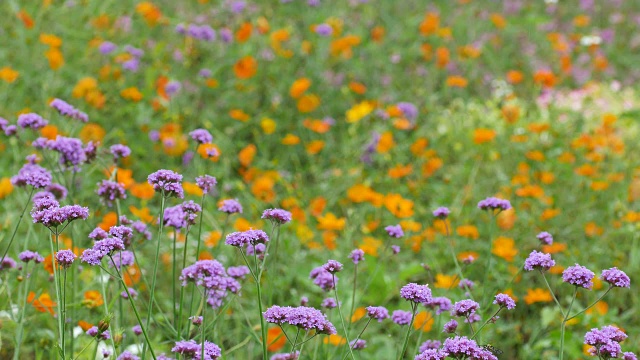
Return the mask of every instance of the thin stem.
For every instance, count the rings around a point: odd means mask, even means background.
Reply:
[[[357,285],[357,275],[358,265],[356,262],[354,269],[353,287],[352,292],[351,304],[350,311],[348,315],[349,319],[349,323],[348,330],[350,330],[352,324],[351,319],[352,318],[355,306],[355,300]]]
[[[27,302],[29,286],[31,278],[27,270],[29,264],[25,264],[24,272],[26,279],[24,283],[23,298],[22,304],[23,304],[20,314],[18,322],[18,328],[16,338],[16,344],[13,359],[18,360],[21,346],[24,327],[24,317],[26,312],[27,306]],[[36,269],[34,266],[34,275]]]
[[[60,341],[59,348],[60,346],[61,353],[63,360],[65,357],[65,353],[63,339],[64,335],[63,334],[64,332],[62,320],[61,299],[61,295],[59,286],[57,266],[55,259],[55,253],[53,245],[53,241],[51,239],[48,235],[48,241],[50,244],[54,276],[54,282],[57,300],[58,320],[59,339]],[[58,234],[59,233],[55,232],[55,239],[56,245],[58,240]]]
[[[164,223],[164,219],[165,195],[163,190],[161,196],[161,208],[159,218],[159,228],[157,236],[156,254],[154,263],[154,267],[152,280],[150,297],[145,327],[149,328],[151,321],[153,310],[153,303],[155,294],[155,290],[157,277],[157,272],[159,260],[160,246]],[[151,347],[148,341],[143,348],[142,360],[145,360],[146,355],[147,345]],[[154,360],[155,356],[152,349],[150,349],[152,353]],[[125,285],[125,287],[128,293],[128,290]]]
[[[287,340],[292,346],[293,344],[293,343],[282,326],[283,325],[279,324],[278,325],[281,329]]]
[[[184,291],[184,286],[180,286],[179,308],[178,321],[176,325],[177,327],[177,333],[176,340],[180,340],[182,329],[183,313]],[[186,266],[187,248],[188,242],[188,238],[190,227],[188,227],[185,236],[185,242],[183,251],[182,268],[183,270]]]
[[[362,335],[372,320],[370,317],[362,330],[353,341],[354,346],[355,345]],[[342,359],[346,359],[349,354],[347,352]],[[349,345],[350,348],[351,346],[351,344],[347,344]]]
[[[260,281],[261,271],[259,276],[256,280],[256,284],[258,301],[259,315],[261,326],[262,341],[263,355],[263,360],[267,360],[267,334],[265,320],[263,314],[262,298],[262,294]],[[255,255],[255,248],[254,253]]]
[[[76,359],[78,359],[81,354],[91,345],[96,338],[94,338],[96,337],[92,338],[90,342],[83,348],[81,350],[76,356]],[[95,352],[97,352],[98,351],[94,351],[94,358],[95,356]]]
[[[405,337],[401,351],[398,358],[399,360],[403,359],[408,343],[412,327],[414,322],[417,309],[417,305],[416,303],[412,303],[412,317]]]
[[[565,316],[565,313],[563,309],[555,295],[549,284],[543,271],[541,269],[540,272],[542,275],[545,283],[558,307],[560,310],[563,317]]]
[[[9,243],[2,256],[0,263],[3,263],[8,252],[14,240],[17,233],[17,231],[26,211],[27,208],[33,195],[35,188],[32,187],[32,189],[30,193],[27,201],[24,206],[16,224],[13,231],[9,241]]]
[[[66,285],[67,273],[67,269],[63,267],[63,281],[61,289],[62,299],[62,317],[61,321],[63,322],[63,327],[62,340],[63,346],[66,346],[66,340],[65,342],[66,334],[65,330],[66,322]]]
[[[472,341],[480,332],[494,317],[498,315],[498,314],[503,308],[503,306],[500,306],[498,310],[482,324],[480,328],[476,331],[475,332],[471,338]]]
[[[564,319],[561,326],[560,353],[560,360],[564,359],[563,358],[564,346],[564,341],[566,324],[568,320],[568,317],[571,311],[571,309],[576,298],[578,288],[576,285],[575,287],[571,302],[567,311],[564,317]]]
[[[156,357],[150,342],[147,331],[147,326],[142,326],[142,321],[139,314],[132,297],[127,286],[124,281],[118,268],[114,266],[114,268],[118,274],[118,278],[126,293],[137,320],[142,330],[145,340],[153,359],[156,360]],[[113,263],[113,259],[109,254],[109,257]]]
[[[105,285],[105,281],[103,281],[102,275],[101,273],[100,285],[101,283],[102,296],[104,300],[103,302],[105,314],[105,318],[110,318],[109,310],[108,305],[106,300],[107,298],[107,294]],[[113,338],[114,337],[110,337],[110,341],[112,346],[114,349],[114,356],[116,356],[116,351],[115,342]],[[100,269],[101,267],[102,271],[107,271],[103,268],[100,264]],[[96,354],[97,350],[93,352]],[[111,275],[115,278],[117,277],[115,276]]]
[[[351,348],[350,343],[348,336],[348,330],[345,324],[343,315],[342,314],[341,307],[338,295],[337,289],[337,285],[335,280],[335,276],[336,275],[332,274],[332,281],[334,289],[335,296],[336,302],[338,306],[338,311],[342,326],[345,333],[345,337],[349,353],[354,360],[355,360],[355,357]]]
[[[203,307],[202,314],[202,318],[203,318],[201,326],[201,342],[202,340],[201,349],[201,359],[205,359],[204,355],[205,347],[205,338],[206,318],[206,307]],[[206,296],[206,291],[205,289],[202,293],[202,300],[203,304],[204,304]]]
[[[177,323],[176,294],[175,290],[176,270],[176,254],[177,232],[174,228],[173,236],[173,240],[172,263],[172,285],[171,289],[172,297],[172,304],[173,322],[175,326],[180,326]]]
[[[599,298],[587,307],[581,311],[572,316],[571,316],[566,320],[569,321],[585,312],[594,306],[606,296],[613,287],[614,286],[610,286]]]

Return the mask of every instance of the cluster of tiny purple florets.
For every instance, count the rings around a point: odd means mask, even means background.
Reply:
[[[415,283],[409,283],[401,288],[400,293],[401,297],[408,301],[415,303],[425,303],[429,302],[432,298],[432,293],[428,285],[419,285]]]
[[[114,201],[126,199],[126,195],[125,191],[124,184],[108,180],[103,180],[100,184],[96,193],[100,198],[104,204],[108,206],[112,206]]]
[[[261,219],[269,220],[277,224],[284,224],[290,222],[292,219],[292,214],[288,211],[281,209],[268,209],[263,212]]]
[[[302,306],[294,307],[283,307],[275,305],[266,310],[263,314],[264,317],[267,322],[280,325],[287,324],[294,326],[307,331],[314,330],[319,333],[329,335],[336,334],[336,330],[334,326],[321,311],[314,308]]]
[[[480,201],[477,205],[479,209],[484,210],[497,210],[502,211],[510,209],[512,207],[509,201],[507,200],[494,197],[490,197]]]
[[[583,266],[577,264],[574,266],[572,266],[565,269],[562,274],[563,281],[570,284],[587,289],[591,289],[593,286],[593,279],[595,275],[592,271]]]
[[[182,180],[182,175],[170,170],[161,169],[153,173],[148,176],[148,183],[153,187],[156,192],[160,192],[166,197],[177,197],[182,199],[184,196],[184,192],[181,184]]]
[[[44,196],[34,199],[31,214],[34,223],[38,223],[43,225],[48,228],[56,228],[61,225],[79,219],[85,220],[89,216],[89,212],[88,208],[77,205],[67,205],[61,207],[52,194],[45,194]]]
[[[226,238],[225,243],[232,246],[239,247],[245,247],[249,245],[263,244],[269,242],[269,238],[267,234],[261,230],[257,230],[251,229],[246,231],[240,232],[234,232],[227,235]]]
[[[589,350],[589,353],[593,356],[598,356],[599,358],[606,359],[618,358],[622,355],[622,359],[637,359],[636,355],[630,352],[623,353],[620,344],[623,341],[627,338],[626,334],[615,326],[608,325],[601,328],[593,328],[584,335],[584,344],[592,346]]]
[[[58,111],[59,114],[66,116],[73,119],[78,120],[84,123],[88,122],[89,119],[87,114],[77,109],[68,103],[60,99],[56,98],[50,102],[49,106],[54,109]]]
[[[551,259],[551,255],[533,250],[525,261],[524,268],[526,271],[541,270],[548,270],[555,265],[555,261]]]

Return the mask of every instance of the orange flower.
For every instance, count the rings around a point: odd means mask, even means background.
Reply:
[[[135,264],[131,266],[124,267],[125,270],[122,274],[124,281],[127,286],[132,286],[138,283],[139,283],[141,274],[139,269],[137,265]]]
[[[334,346],[340,346],[346,343],[346,339],[340,335],[334,334],[333,335],[325,336],[323,340],[324,344],[330,344]]]
[[[62,53],[59,49],[55,48],[50,48],[49,50],[45,52],[45,57],[48,59],[49,65],[52,70],[56,70],[60,68],[64,63],[64,58]]]
[[[419,30],[422,35],[427,36],[434,34],[440,26],[440,19],[438,13],[429,12],[425,16],[422,22],[420,23]]]
[[[143,16],[149,26],[153,26],[157,24],[162,18],[162,14],[159,8],[151,2],[146,1],[139,3],[136,7],[136,12]]]
[[[256,73],[258,64],[256,60],[251,56],[245,56],[236,62],[233,68],[235,74],[237,78],[242,79],[247,79],[253,77]]]
[[[441,69],[445,68],[448,63],[449,63],[450,59],[450,52],[447,48],[443,47],[438,47],[436,50],[436,66]]]
[[[62,40],[57,36],[52,34],[48,34],[42,33],[39,37],[39,41],[43,44],[52,47],[60,47],[62,44]]]
[[[520,83],[524,80],[524,76],[521,71],[514,70],[510,70],[509,72],[508,70],[506,77],[508,82],[515,85]]]
[[[545,245],[541,248],[544,253],[553,254],[565,251],[567,247],[567,245],[563,243],[554,242],[553,244],[549,245]]]
[[[372,237],[364,237],[362,242],[359,246],[359,248],[365,252],[365,254],[370,255],[376,257],[378,256],[378,251],[382,245],[382,241],[379,240]]]
[[[434,321],[433,317],[430,312],[420,311],[415,316],[413,327],[416,330],[421,330],[424,332],[429,332],[432,328]]]
[[[588,222],[585,226],[585,233],[588,237],[592,237],[599,236],[603,234],[604,230],[603,228],[598,226],[596,223],[592,222]]]
[[[315,94],[302,95],[299,99],[297,105],[298,110],[302,113],[306,113],[314,111],[320,104],[321,102],[320,98]]]
[[[241,43],[246,41],[250,38],[253,28],[252,24],[248,22],[244,22],[238,30],[235,35],[236,40]]]
[[[55,140],[58,134],[58,130],[56,126],[54,125],[49,124],[40,129],[40,132],[41,136],[50,140]]]
[[[376,148],[377,152],[382,153],[386,153],[392,149],[395,145],[392,132],[387,131],[381,134]]]
[[[103,305],[104,301],[99,291],[93,290],[89,290],[84,293],[84,299],[82,302],[82,304],[89,308],[95,308]]]
[[[292,85],[291,85],[289,93],[291,97],[296,99],[300,97],[311,85],[312,84],[311,80],[305,77],[297,79]]]
[[[349,89],[355,93],[361,95],[365,93],[367,89],[365,85],[361,83],[352,81],[352,82],[349,83]]]
[[[475,226],[471,225],[463,225],[458,227],[457,226],[456,232],[459,236],[472,239],[475,240],[479,238],[479,232],[477,228]]]
[[[325,144],[325,142],[321,140],[316,140],[309,142],[306,146],[306,150],[310,155],[314,155],[318,153],[324,148]]]
[[[48,312],[52,315],[55,315],[54,309],[57,305],[51,298],[48,293],[44,292],[35,300],[35,293],[30,291],[27,298],[27,302],[32,304],[36,309],[37,311],[42,312]]]
[[[512,228],[513,228],[514,224],[517,219],[514,208],[510,208],[510,209],[500,212],[498,216],[497,217],[497,222],[499,227],[503,230],[508,230]]]
[[[468,84],[468,80],[461,76],[452,75],[454,76],[449,76],[446,81],[446,85],[450,87],[465,88]]]
[[[371,37],[374,42],[381,42],[384,38],[385,34],[385,30],[384,27],[380,26],[375,26],[371,31]]]
[[[94,325],[85,321],[81,320],[78,321],[78,326],[80,326],[85,332],[89,330],[90,328],[94,326]]]
[[[17,79],[19,75],[18,71],[12,69],[11,67],[6,66],[2,68],[0,68],[0,79],[8,83],[12,83]]]
[[[493,130],[484,128],[474,130],[473,139],[473,140],[475,144],[481,144],[491,142],[495,138],[496,134],[497,133]]]
[[[260,200],[268,202],[272,201],[275,197],[275,192],[273,189],[275,185],[275,181],[271,177],[265,176],[261,176],[256,178],[251,187],[251,191],[254,196]]]
[[[387,194],[384,198],[384,206],[395,216],[399,218],[404,218],[413,216],[414,212],[413,208],[414,204],[412,200],[404,199],[400,194]]]
[[[184,190],[186,194],[197,196],[202,196],[203,192],[201,188],[195,183],[188,182],[184,182],[183,185]]]
[[[435,279],[434,287],[436,288],[445,289],[450,289],[454,287],[459,283],[459,279],[458,276],[454,275],[436,274]]]
[[[356,322],[362,318],[367,314],[367,312],[366,308],[362,307],[359,307],[355,309],[353,315],[352,314],[350,321],[353,322],[351,323]]]
[[[10,178],[6,177],[0,179],[0,199],[4,198],[13,192],[13,186],[11,182]]]
[[[309,206],[311,215],[316,216],[322,215],[321,214],[325,207],[327,202],[325,198],[320,196],[313,199],[312,200]]]
[[[91,123],[86,123],[80,131],[79,136],[85,143],[91,141],[97,142],[101,142],[106,134],[106,130],[97,124]]]
[[[589,16],[585,15],[577,15],[573,20],[573,22],[574,26],[579,27],[585,27],[589,25],[591,20]]]
[[[287,134],[281,141],[282,144],[285,145],[295,145],[299,143],[300,143],[300,138],[297,136],[293,134]]]
[[[242,166],[247,167],[250,165],[254,158],[257,152],[257,147],[253,144],[249,144],[240,151],[238,155],[238,158]]]
[[[108,231],[110,227],[115,226],[117,223],[117,214],[114,212],[110,212],[106,214],[102,217],[102,222],[98,224],[98,227],[102,228],[103,230]]]
[[[544,87],[552,87],[557,83],[557,79],[553,73],[551,71],[547,70],[538,70],[534,75],[534,81],[535,83]]]
[[[129,205],[129,210],[133,215],[137,217],[142,221],[146,223],[150,223],[154,220],[154,216],[150,214],[150,211],[148,207],[144,207],[139,209],[132,205],[130,207]]]
[[[282,349],[286,344],[286,338],[281,328],[279,327],[273,327],[268,329],[267,336],[267,350],[271,352],[276,352]]]
[[[396,179],[404,177],[409,175],[412,173],[413,169],[411,164],[409,164],[404,166],[400,165],[396,166],[396,167],[389,169],[388,174],[390,178]]]
[[[143,97],[142,93],[139,91],[137,87],[130,87],[123,89],[120,93],[121,97],[127,100],[130,100],[135,102],[139,102]]]
[[[431,176],[438,170],[443,166],[443,160],[439,158],[435,157],[437,158],[431,158],[429,159],[423,164],[422,169],[422,175],[426,177],[430,177]]]
[[[131,185],[130,189],[131,195],[139,199],[146,200],[153,198],[155,192],[152,186],[146,182],[141,183],[135,183]]]
[[[497,256],[502,258],[509,262],[513,261],[515,256],[518,252],[517,248],[516,250],[514,239],[501,236],[493,241],[492,253]]]
[[[520,109],[518,106],[514,105],[505,105],[501,110],[501,114],[503,118],[507,123],[512,124],[516,122],[520,117]]]
[[[26,28],[29,29],[33,28],[34,24],[34,21],[30,15],[24,10],[20,10],[16,15],[23,23]]]
[[[322,216],[316,217],[318,223],[317,228],[320,230],[331,230],[338,231],[343,230],[346,224],[346,218],[341,218],[335,217],[337,216],[330,212]]]
[[[491,13],[490,19],[494,26],[499,29],[503,29],[505,28],[507,23],[506,22],[505,18],[501,15],[497,13],[493,13],[492,15]]]
[[[220,155],[220,150],[218,146],[214,144],[201,144],[201,145],[197,147],[197,151],[200,156],[205,159],[209,159],[214,162],[218,162]],[[214,150],[217,155],[213,156],[209,156],[207,152],[211,150]]]
[[[549,302],[553,301],[551,294],[548,290],[540,288],[536,288],[532,289],[527,289],[527,293],[524,298],[526,305],[530,305],[537,302]]]

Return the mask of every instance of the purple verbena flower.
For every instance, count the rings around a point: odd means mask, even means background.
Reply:
[[[400,238],[404,236],[404,233],[400,225],[390,226],[392,225],[385,227],[385,231],[387,231],[388,235],[395,238]]]
[[[403,286],[400,292],[401,297],[408,301],[416,303],[425,303],[430,301],[432,297],[431,291],[427,285],[419,285],[415,283],[410,283],[404,286]]]
[[[539,270],[543,271],[548,270],[555,265],[555,261],[551,259],[551,255],[533,250],[525,261],[524,268],[527,271]]]
[[[17,175],[16,175],[11,178],[11,182],[14,186],[21,187],[28,185],[38,189],[45,188],[51,184],[52,176],[50,172],[44,168],[38,165],[34,164],[25,164],[19,171]]]
[[[551,234],[545,231],[538,234],[536,237],[542,244],[547,245],[551,245],[553,242],[553,238]]]
[[[343,269],[343,264],[335,260],[328,260],[323,266],[324,269],[328,272],[332,274],[338,273],[339,272]]]
[[[181,184],[182,180],[182,175],[170,170],[161,169],[153,173],[148,176],[148,183],[153,186],[154,190],[161,193],[164,197],[177,197],[181,199],[184,197],[184,192]]]
[[[269,220],[274,223],[279,225],[287,223],[292,220],[292,214],[288,211],[281,209],[266,209],[263,213],[261,218]]]
[[[493,303],[499,305],[500,307],[504,307],[510,310],[514,309],[516,307],[516,303],[515,302],[508,294],[500,293],[495,296],[495,299]]]
[[[448,208],[444,207],[438,207],[437,209],[433,211],[433,216],[434,216],[441,219],[446,219],[450,213],[450,211]]]
[[[63,268],[67,268],[71,266],[74,261],[77,257],[71,250],[59,250],[55,255],[55,259],[58,264]]]
[[[227,235],[225,242],[228,245],[239,247],[244,247],[250,244],[255,245],[261,243],[263,244],[269,242],[269,238],[267,234],[261,230],[255,230],[251,229],[246,231],[240,232],[234,232]]]
[[[194,140],[199,144],[208,144],[212,142],[213,141],[213,137],[208,130],[204,129],[200,128],[202,129],[197,129],[190,132],[189,134],[193,140]]]
[[[458,323],[455,319],[451,319],[450,321],[446,323],[443,327],[443,332],[448,333],[455,333],[457,329],[458,325]]]
[[[413,316],[413,313],[409,311],[397,310],[393,311],[393,312],[391,317],[393,322],[399,325],[406,325],[410,323]]]
[[[502,211],[510,209],[512,207],[509,201],[504,199],[500,199],[495,197],[490,197],[483,200],[478,203],[478,208],[482,210],[497,210]]]
[[[355,249],[350,253],[349,257],[353,262],[353,263],[357,265],[360,261],[364,261],[365,260],[364,255],[364,251],[360,249]]]
[[[225,199],[227,200],[222,200],[218,209],[218,210],[228,214],[241,213],[243,212],[243,209],[240,203],[235,199]]]
[[[21,252],[18,256],[19,260],[25,263],[27,263],[31,261],[33,261],[36,263],[41,263],[44,261],[44,257],[42,257],[39,253],[28,250]]]
[[[208,175],[204,175],[196,178],[196,183],[198,187],[202,190],[204,194],[206,194],[210,193],[217,183],[217,181],[215,177]]]
[[[124,184],[115,182],[110,180],[102,180],[96,192],[100,199],[106,206],[111,207],[116,200],[122,200],[126,199],[126,194]]]
[[[626,273],[616,267],[614,267],[606,270],[603,270],[601,274],[601,278],[606,282],[615,287],[619,287],[630,288],[630,279]]]
[[[465,299],[455,303],[451,312],[451,316],[456,316],[467,317],[475,313],[479,308],[479,304],[474,301],[469,299]]]
[[[593,285],[593,279],[595,275],[594,273],[585,267],[576,264],[575,266],[572,266],[565,269],[562,274],[563,281],[570,284],[587,289],[591,289]]]
[[[39,115],[35,113],[28,113],[19,115],[19,116],[16,124],[22,128],[29,128],[35,130],[40,129],[44,127],[48,124],[48,120],[44,119]]]
[[[110,147],[110,152],[113,156],[114,157],[114,161],[116,161],[120,158],[124,158],[130,156],[131,154],[131,150],[128,146],[121,144],[115,144]]]

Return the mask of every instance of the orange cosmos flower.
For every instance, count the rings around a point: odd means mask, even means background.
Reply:
[[[256,74],[258,64],[256,60],[251,56],[245,56],[236,62],[233,68],[235,74],[237,78],[242,79],[248,79],[252,77]]]

